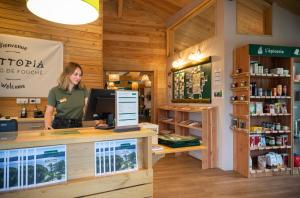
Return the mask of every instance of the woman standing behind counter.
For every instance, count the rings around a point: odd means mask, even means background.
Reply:
[[[73,128],[82,127],[82,119],[87,102],[88,96],[88,92],[84,85],[80,82],[83,74],[81,66],[78,63],[70,62],[67,67],[64,68],[63,72],[60,76],[57,86],[52,88],[49,92],[48,97],[48,104],[46,108],[45,117],[45,130],[52,129],[69,128]],[[51,124],[53,113],[56,108],[56,114],[54,119]]]

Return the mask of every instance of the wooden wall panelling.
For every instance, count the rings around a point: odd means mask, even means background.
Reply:
[[[264,1],[258,0],[249,1],[245,0],[239,0],[237,1],[236,2],[237,15],[236,19],[237,29],[237,33],[244,34],[270,35],[272,34],[272,5]]]
[[[83,81],[89,88],[94,87],[98,88],[103,87],[103,61],[102,52],[103,22],[102,16],[96,21],[90,24],[77,26],[57,24],[39,18],[27,10],[26,5],[26,1],[20,0],[10,1],[12,0],[1,0],[0,5],[0,34],[6,34],[27,37],[58,41],[62,42],[64,45],[64,65],[71,61],[77,62],[82,65],[84,73]],[[14,116],[19,116],[20,106],[15,103],[16,99],[7,97],[9,98],[0,98],[0,114]],[[46,98],[42,98],[42,102],[39,108],[44,111],[44,108],[47,103]],[[27,105],[29,112],[29,116],[32,116],[32,111],[36,105]],[[102,0],[100,3],[100,13],[104,13],[102,11]],[[43,85],[45,88],[50,89],[47,85]]]
[[[156,111],[156,106],[165,103],[167,90],[166,85],[166,36],[164,22],[159,16],[157,16],[147,8],[145,2],[139,3],[134,0],[125,0],[123,6],[123,14],[121,18],[117,17],[116,1],[104,0],[104,15],[103,38],[103,62],[105,71],[153,71],[154,75],[154,83],[153,81],[154,91],[153,95],[154,105],[153,110]],[[158,115],[154,111],[154,116]]]

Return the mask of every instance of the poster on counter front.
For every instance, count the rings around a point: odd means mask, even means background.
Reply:
[[[55,146],[41,147],[20,149],[2,150],[0,152],[0,191],[6,191],[26,188],[55,183],[62,182],[67,180],[66,163],[66,145],[59,145]]]
[[[61,42],[24,37],[2,34],[0,34],[0,97],[47,97],[49,90],[44,88],[53,87],[57,84],[58,78],[63,69],[63,45]]]
[[[137,139],[127,139],[125,140],[119,140],[99,142],[95,143],[95,170],[95,176],[99,175],[112,174],[123,172],[133,171],[138,169],[137,156]]]

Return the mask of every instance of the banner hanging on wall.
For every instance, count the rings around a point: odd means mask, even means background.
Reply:
[[[49,89],[57,85],[57,80],[63,68],[63,45],[61,42],[38,39],[1,34],[0,35],[0,97],[47,97]]]

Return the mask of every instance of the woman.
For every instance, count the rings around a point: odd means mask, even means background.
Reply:
[[[87,104],[88,92],[84,85],[80,82],[83,74],[81,66],[78,63],[70,62],[67,67],[64,68],[63,72],[60,77],[57,86],[53,88],[49,91],[48,100],[48,104],[46,108],[45,117],[45,130],[52,129],[67,128],[71,128],[82,127],[82,119],[86,104]],[[56,115],[51,125],[53,113],[56,108]]]

